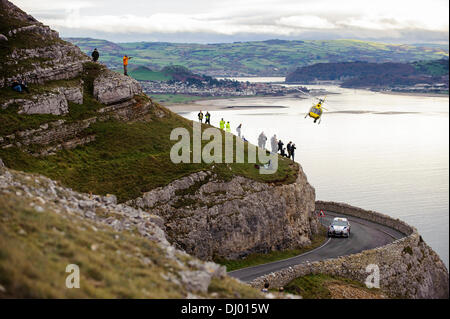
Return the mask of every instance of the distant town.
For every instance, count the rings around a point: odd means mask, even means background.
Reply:
[[[310,91],[306,88],[301,86],[287,86],[279,84],[261,83],[240,82],[236,85],[229,85],[222,83],[223,79],[217,84],[212,84],[208,81],[205,81],[193,83],[180,81],[170,81],[166,82],[160,81],[140,81],[141,84],[145,93],[150,95],[155,94],[182,94],[207,97],[228,96],[253,96],[257,95],[276,96],[281,96],[291,94],[306,94]]]

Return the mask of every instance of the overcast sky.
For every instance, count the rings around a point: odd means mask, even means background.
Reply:
[[[422,43],[427,42],[448,43],[449,31],[449,0],[273,0],[154,0],[148,1],[102,0],[14,0],[12,2],[41,21],[59,32],[62,37],[90,37],[106,39],[119,42],[144,41],[195,42],[209,43],[274,39],[330,39],[349,38],[402,43]]]

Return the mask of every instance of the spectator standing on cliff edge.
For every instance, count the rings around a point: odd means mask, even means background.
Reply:
[[[97,62],[99,58],[99,53],[97,49],[98,48],[95,48],[91,55],[94,62]]]
[[[126,56],[128,55],[124,55],[123,59],[124,75],[128,76],[127,71],[128,67],[128,63],[129,59],[133,58],[131,57]]]
[[[296,147],[295,144],[292,144],[290,148],[290,155],[291,155],[293,162],[294,160],[295,151]]]
[[[261,133],[258,138],[258,146],[263,149],[265,149],[265,147],[267,139],[266,134],[265,136],[264,132],[261,132]]]
[[[210,124],[210,116],[211,116],[209,112],[207,111],[205,115],[205,124]]]
[[[272,138],[271,139],[271,152],[275,154],[276,152],[277,154],[278,146],[278,141],[275,134],[274,134]]]
[[[291,156],[291,148],[292,142],[290,141],[287,145],[287,150],[288,158],[292,157]]]
[[[239,125],[236,129],[237,132],[239,137],[241,137],[241,134],[242,124],[239,124]]]
[[[226,132],[231,132],[231,128],[230,123],[231,122],[227,121],[226,126]]]
[[[200,122],[201,123],[202,123],[203,117],[204,116],[201,110],[200,111],[198,114],[198,118]]]
[[[281,154],[283,150],[283,147],[284,143],[280,140],[278,140],[278,152],[279,150]]]

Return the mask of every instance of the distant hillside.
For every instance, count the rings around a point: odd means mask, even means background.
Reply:
[[[437,59],[448,56],[448,50],[441,47],[425,47],[410,45],[398,45],[352,40],[306,41],[294,41],[276,40],[212,44],[174,43],[152,42],[120,43],[113,43],[108,41],[86,38],[67,38],[66,40],[75,44],[88,54],[96,47],[100,50],[100,60],[111,68],[121,68],[123,55],[126,54],[133,57],[129,64],[146,66],[152,69],[159,69],[171,64],[182,65],[195,72],[211,75],[285,75],[298,67],[321,63],[365,61],[370,62],[406,62]]]
[[[439,59],[441,60],[423,61],[418,61],[410,63],[379,63],[357,62],[329,63],[320,63],[304,67],[300,67],[286,77],[286,83],[309,83],[317,81],[342,81],[342,87],[383,87],[406,86],[413,86],[417,84],[445,84],[448,90],[449,59]]]
[[[173,79],[173,77],[169,74],[160,71],[156,71],[152,70],[151,69],[144,66],[139,66],[129,71],[128,74],[135,79],[141,81],[168,81]]]

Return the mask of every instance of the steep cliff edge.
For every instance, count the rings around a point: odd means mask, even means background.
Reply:
[[[222,181],[214,174],[208,171],[196,173],[176,181],[165,187],[154,189],[128,204],[151,212],[164,218],[167,234],[172,241],[189,253],[203,259],[225,258],[230,259],[240,258],[252,253],[266,253],[270,251],[297,248],[310,244],[312,235],[318,232],[318,220],[314,212],[315,189],[307,182],[306,176],[300,167],[296,181],[290,184],[277,186],[258,182],[239,176],[229,181]]]

